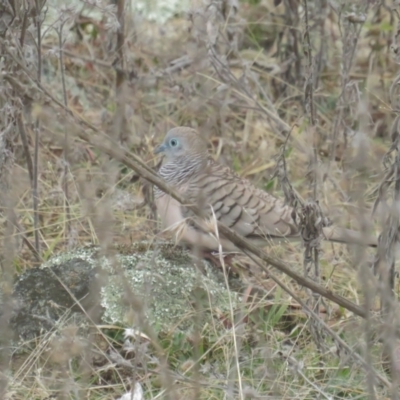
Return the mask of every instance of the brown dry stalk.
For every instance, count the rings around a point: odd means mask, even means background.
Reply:
[[[64,133],[63,154],[64,167],[62,180],[63,192],[64,190],[66,216],[65,221],[66,227],[64,236],[68,238],[70,230],[71,211],[70,213],[69,194],[68,176],[69,170],[69,139],[68,130],[66,129]],[[63,100],[66,107],[68,107],[68,102],[66,85],[65,78],[65,70],[63,54],[62,47],[63,49],[63,30],[66,20],[60,26],[58,31],[59,47],[59,57],[61,77],[63,94]]]

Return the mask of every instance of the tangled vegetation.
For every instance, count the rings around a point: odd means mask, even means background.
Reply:
[[[80,398],[116,399],[139,382],[145,399],[264,399],[268,398],[327,399],[397,398],[400,379],[397,288],[395,269],[398,243],[400,186],[399,120],[399,9],[396,2],[357,0],[220,0],[194,1],[186,12],[176,14],[163,24],[148,20],[124,0],[108,1],[81,0],[76,6],[56,6],[49,0],[23,2],[10,0],[0,4],[0,192],[2,227],[2,248],[0,336],[0,397],[12,399]],[[232,268],[249,287],[242,294],[242,305],[225,318],[226,334],[195,323],[197,331],[147,338],[137,337],[127,352],[121,327],[98,327],[88,341],[70,327],[55,327],[57,342],[40,338],[21,354],[14,346],[8,322],[13,306],[11,294],[14,279],[28,269],[38,266],[55,254],[97,243],[105,254],[117,246],[169,236],[159,232],[151,185],[135,162],[149,174],[156,170],[158,161],[152,151],[170,128],[182,125],[194,127],[207,139],[213,157],[263,189],[287,200],[302,216],[305,241],[270,244],[265,252],[330,293],[345,298],[361,310],[357,315],[329,296],[329,300],[270,265],[260,268],[244,254],[233,259]],[[317,225],[328,218],[337,225],[380,236],[377,249],[321,242]]]

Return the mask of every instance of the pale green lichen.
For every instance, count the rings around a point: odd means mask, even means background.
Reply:
[[[140,242],[121,251],[113,257],[100,256],[100,251],[97,247],[86,248],[56,256],[44,264],[42,268],[50,267],[67,261],[74,258],[81,258],[93,266],[101,267],[107,274],[108,278],[101,290],[101,304],[104,309],[103,319],[104,323],[126,326],[138,326],[144,317],[152,325],[163,331],[174,329],[185,330],[193,325],[195,310],[194,304],[198,299],[195,294],[200,292],[205,293],[202,303],[202,315],[212,320],[213,310],[228,314],[231,306],[236,309],[238,298],[237,292],[229,292],[222,271],[204,261],[195,262],[190,253],[171,244],[164,244],[155,246],[151,243]]]
[[[95,253],[98,252],[99,248],[94,246],[83,248],[74,250],[70,252],[58,254],[53,256],[48,260],[41,265],[40,268],[50,268],[56,265],[63,264],[68,261],[75,258],[79,258],[86,261],[93,266],[99,261],[94,258]]]
[[[194,309],[193,305],[195,300],[194,291],[200,288],[207,292],[209,302],[206,313],[211,317],[212,309],[216,308],[224,313],[229,311],[229,295],[222,273],[201,260],[202,273],[199,271],[190,255],[179,248],[163,245],[158,253],[151,249],[147,251],[130,255],[119,255],[118,260],[121,265],[120,273],[110,275],[108,283],[102,290],[102,304],[105,309],[104,320],[110,323],[138,324],[141,317],[138,313],[143,312],[151,323],[168,330],[172,328],[186,329],[193,324]],[[125,296],[131,296],[140,302],[143,307],[135,311],[135,302],[128,304],[130,299],[123,301]],[[237,297],[233,292],[234,306],[236,307]]]

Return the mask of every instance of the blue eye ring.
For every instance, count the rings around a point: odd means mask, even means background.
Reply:
[[[175,147],[178,146],[178,140],[174,138],[170,139],[169,143],[171,147]]]

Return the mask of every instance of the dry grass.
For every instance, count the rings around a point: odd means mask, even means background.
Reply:
[[[324,212],[338,225],[381,232],[388,225],[387,216],[393,195],[391,189],[378,191],[386,173],[382,162],[393,141],[397,152],[392,126],[397,110],[389,96],[398,69],[389,52],[399,15],[383,4],[364,5],[355,1],[339,10],[323,2],[308,2],[308,21],[313,67],[309,65],[303,2],[266,0],[242,2],[237,13],[228,7],[235,2],[212,3],[208,8],[196,4],[189,16],[178,16],[161,27],[125,12],[125,31],[121,39],[116,28],[117,10],[100,8],[104,20],[87,19],[66,11],[60,12],[66,23],[54,25],[62,33],[63,59],[59,53],[59,36],[42,26],[40,89],[33,73],[29,79],[18,62],[28,56],[13,49],[20,27],[13,26],[1,41],[5,62],[11,65],[7,73],[20,81],[20,86],[6,79],[0,85],[12,85],[12,106],[21,109],[29,151],[35,165],[35,128],[38,133],[38,235],[36,239],[29,165],[19,129],[11,139],[15,160],[9,172],[9,185],[3,190],[17,218],[19,230],[4,224],[5,263],[13,268],[3,270],[5,288],[10,275],[18,274],[62,251],[95,243],[107,250],[111,244],[126,244],[153,238],[156,225],[148,189],[141,178],[79,138],[80,130],[90,131],[76,120],[82,118],[105,132],[153,167],[157,161],[151,152],[169,128],[185,124],[196,128],[208,139],[213,156],[262,188],[283,198],[279,178],[274,176],[278,154],[290,130],[285,153],[288,180],[303,199],[317,198]],[[195,334],[175,334],[157,338],[157,342],[135,341],[135,357],[121,346],[124,341],[120,328],[97,326],[86,340],[65,323],[64,328],[44,335],[34,343],[24,344],[30,351],[10,357],[4,355],[0,371],[8,376],[8,391],[4,398],[21,399],[69,398],[116,399],[139,379],[147,398],[195,399],[328,398],[334,399],[397,398],[398,371],[385,379],[395,382],[393,389],[371,379],[375,371],[383,377],[381,339],[388,335],[388,321],[371,315],[365,322],[333,304],[321,304],[317,314],[356,353],[366,359],[371,369],[367,369],[319,328],[313,328],[308,314],[286,293],[265,276],[264,286],[247,276],[248,281],[259,289],[259,296],[244,303],[241,320],[223,335],[212,327],[203,327]],[[383,291],[369,272],[376,250],[363,251],[323,242],[319,256],[320,282],[334,292],[377,311],[376,295]],[[266,250],[302,273],[304,250],[301,243],[274,243]],[[277,273],[277,277],[312,308],[315,299],[286,276]],[[397,348],[397,304],[391,306],[389,359]],[[35,38],[29,33],[24,46],[35,50]],[[378,195],[382,201],[373,219],[370,214]],[[389,170],[397,157],[395,152],[385,159]],[[117,357],[118,353],[131,362],[128,367]],[[10,207],[5,207],[4,218],[10,220]],[[34,250],[36,241],[40,245],[38,255]],[[26,64],[29,72],[37,67]],[[23,93],[33,94],[27,101]],[[54,98],[67,106],[56,105]],[[3,97],[1,107],[7,107]]]

